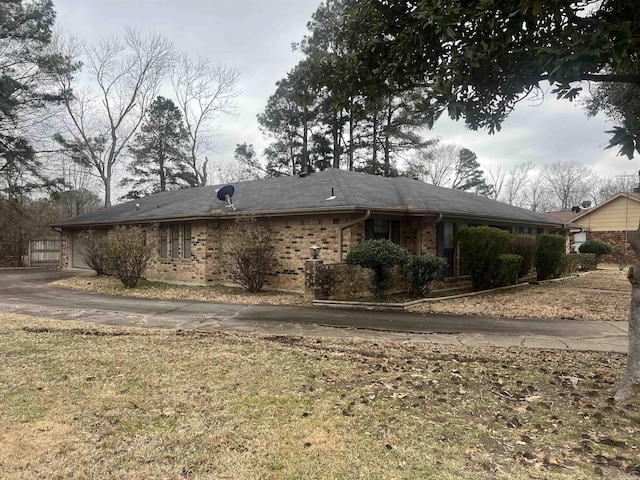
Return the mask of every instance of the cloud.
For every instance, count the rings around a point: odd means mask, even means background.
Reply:
[[[602,176],[609,176],[639,167],[637,162],[630,162],[624,157],[618,157],[615,149],[605,150],[610,136],[605,131],[611,129],[611,124],[602,116],[589,118],[579,104],[563,100],[557,100],[549,94],[542,102],[534,105],[521,102],[503,124],[501,131],[490,136],[486,130],[478,131],[471,131],[465,128],[463,122],[456,122],[446,118],[439,120],[429,134],[440,136],[444,142],[457,143],[476,152],[482,165],[492,167],[503,166],[507,168],[517,163],[529,161],[540,167],[557,161],[578,160]]]

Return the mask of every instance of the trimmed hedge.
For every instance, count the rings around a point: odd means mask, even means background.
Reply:
[[[522,267],[523,259],[522,255],[510,254],[501,254],[498,259],[498,265],[493,286],[495,287],[499,287],[516,284]]]
[[[499,256],[507,252],[513,239],[512,233],[492,227],[482,226],[466,228],[456,233],[455,241],[460,243],[460,247],[466,267],[471,275],[474,290],[483,290],[491,288],[494,284],[495,274],[498,269]]]
[[[599,262],[602,255],[607,254],[611,254],[613,250],[612,246],[608,243],[600,239],[589,239],[579,247],[579,252],[585,254],[590,253],[596,255],[596,262]]]
[[[526,275],[533,269],[537,244],[537,240],[535,236],[531,235],[515,235],[511,244],[510,253],[518,255],[522,257],[521,269],[518,274],[518,278],[524,277]]]
[[[558,235],[544,234],[540,234],[537,238],[537,245],[535,265],[538,280],[545,280],[551,278],[557,278],[561,272],[562,266],[562,259],[565,252],[566,245],[566,241],[564,237]]]

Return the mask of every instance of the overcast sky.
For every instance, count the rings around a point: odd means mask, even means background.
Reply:
[[[119,35],[126,26],[145,32],[159,32],[170,38],[178,49],[204,56],[238,70],[241,74],[239,87],[243,92],[238,101],[239,111],[237,117],[222,117],[216,152],[208,156],[216,163],[231,158],[236,144],[245,142],[254,144],[258,153],[267,145],[258,128],[256,115],[262,112],[268,98],[275,90],[275,83],[302,58],[291,50],[291,44],[300,40],[306,32],[306,25],[321,0],[54,0],[59,26],[83,40],[91,42],[112,34]],[[439,120],[433,131],[425,131],[425,137],[440,136],[444,142],[459,144],[475,152],[483,167],[494,168],[500,165],[506,168],[523,161],[530,161],[539,166],[561,160],[579,160],[603,176],[637,172],[640,167],[640,161],[617,156],[615,150],[603,150],[610,137],[604,132],[612,127],[602,118],[588,119],[580,106],[566,101],[556,101],[551,94],[541,102],[522,102],[504,124],[501,132],[490,136],[485,131],[473,132],[466,130],[462,122]]]

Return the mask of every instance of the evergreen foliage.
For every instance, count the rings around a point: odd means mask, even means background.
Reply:
[[[397,265],[406,265],[410,260],[410,254],[403,248],[388,240],[368,240],[356,246],[349,251],[344,262],[351,265],[356,265],[373,270],[374,274],[372,281],[372,292],[377,299],[385,299],[389,290],[392,286],[392,281],[391,268]]]
[[[186,184],[184,180],[187,174],[185,166],[186,149],[188,138],[181,113],[172,100],[158,96],[151,104],[139,131],[135,136],[129,150],[134,157],[127,167],[127,171],[131,176],[122,180],[120,185],[132,188],[121,198],[128,199],[136,199],[150,194],[173,189]]]
[[[600,261],[602,255],[609,254],[613,252],[612,246],[608,243],[600,239],[590,239],[580,245],[579,250],[580,253],[592,253],[596,255],[596,262]]]
[[[52,80],[54,72],[64,70],[66,64],[62,56],[54,55],[49,52],[55,16],[51,0],[7,0],[0,3],[0,188],[4,191],[6,198],[17,198],[26,191],[22,188],[18,192],[15,187],[20,185],[14,181],[17,176],[28,184],[27,189],[50,184],[43,171],[41,162],[36,158],[36,151],[32,143],[34,135],[33,129],[39,124],[38,115],[46,107],[61,100],[70,92],[54,89]]]
[[[558,235],[544,234],[540,234],[537,238],[537,244],[535,266],[537,274],[537,279],[540,281],[558,277],[561,272],[562,266],[562,258],[565,253],[566,241],[564,237]]]
[[[533,268],[537,244],[536,237],[532,235],[514,235],[510,248],[510,253],[516,254],[522,257],[521,269],[518,275],[518,279],[527,275]]]
[[[464,228],[455,234],[455,239],[460,245],[460,250],[465,262],[465,267],[470,273],[474,290],[483,290],[491,288],[495,283],[495,275],[499,268],[499,259],[502,254],[506,253],[512,240],[512,236],[508,231],[486,226]]]
[[[409,291],[411,298],[420,298],[425,297],[428,293],[432,283],[443,275],[447,262],[443,257],[425,255],[423,256],[411,256],[409,263],[409,268],[411,275],[411,281]]]
[[[502,254],[498,257],[497,268],[493,287],[499,287],[517,284],[517,281],[519,277],[523,261],[523,257],[516,254]]]

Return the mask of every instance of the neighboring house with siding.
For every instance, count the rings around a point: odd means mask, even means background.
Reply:
[[[389,178],[334,169],[307,175],[264,179],[236,183],[233,199],[234,210],[218,199],[216,193],[221,186],[209,186],[156,193],[143,198],[64,220],[51,226],[62,235],[62,267],[87,267],[82,260],[81,231],[89,229],[104,233],[116,225],[144,225],[148,241],[156,246],[156,253],[145,274],[148,279],[177,283],[204,285],[228,283],[222,264],[224,254],[222,240],[228,236],[235,218],[249,213],[266,221],[276,240],[275,251],[276,265],[266,284],[266,288],[301,291],[305,288],[305,263],[309,258],[309,247],[315,244],[321,247],[320,257],[326,264],[343,262],[347,252],[354,246],[368,239],[387,238],[415,254],[439,255],[449,260],[448,277],[460,275],[459,254],[453,241],[455,232],[468,226],[488,225],[519,233],[566,232],[566,222],[469,193],[430,185],[407,177]]]
[[[584,228],[584,241],[597,238],[611,244],[614,248],[618,246],[632,252],[627,240],[637,231],[640,220],[640,193],[634,192],[632,193],[620,193],[592,208],[583,210],[574,216],[571,222],[580,225]]]

